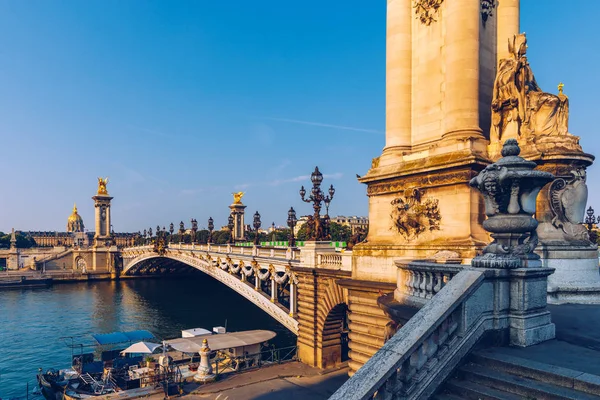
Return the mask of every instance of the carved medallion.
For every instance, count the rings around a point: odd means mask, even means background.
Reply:
[[[429,26],[431,23],[437,21],[434,17],[444,0],[415,0],[414,4],[415,12],[418,18],[424,25]]]
[[[439,210],[437,199],[422,199],[423,192],[418,189],[409,189],[404,192],[404,196],[396,198],[391,202],[393,209],[391,215],[393,226],[405,239],[410,240],[418,237],[421,233],[440,229],[441,216]]]
[[[588,189],[586,183],[586,172],[584,168],[578,168],[571,171],[569,176],[559,177],[552,182],[548,189],[550,203],[550,207],[553,217],[551,222],[554,227],[563,231],[569,239],[588,241],[589,237],[587,229],[582,225],[588,197]]]

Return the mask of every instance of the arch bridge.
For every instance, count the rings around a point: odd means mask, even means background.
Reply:
[[[335,366],[343,361],[342,346],[342,333],[344,329],[348,304],[347,291],[337,284],[337,280],[351,278],[351,252],[338,252],[327,243],[308,243],[304,248],[289,248],[241,247],[229,245],[168,243],[163,249],[148,245],[124,248],[121,253],[123,260],[121,275],[125,277],[150,274],[166,274],[193,269],[201,271],[229,287],[256,305],[298,336],[299,358],[307,364],[323,368]]]

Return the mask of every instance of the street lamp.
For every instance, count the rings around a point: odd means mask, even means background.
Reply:
[[[171,222],[169,226],[170,237],[169,238],[169,242],[173,242],[173,236],[174,228],[174,224]]]
[[[209,236],[207,242],[208,243],[212,243],[212,236],[214,228],[214,222],[211,216],[210,218],[209,216],[208,223]]]
[[[289,240],[289,247],[295,247],[295,244],[294,229],[297,222],[297,219],[295,210],[294,210],[292,206],[288,212],[287,224],[290,229]]]
[[[157,238],[160,237],[161,230],[159,224],[158,226],[157,224],[156,231]]]
[[[234,243],[234,234],[233,230],[234,226],[234,218],[232,214],[230,214],[228,218],[228,225],[227,225],[230,231],[230,234],[229,243],[232,244]]]
[[[325,218],[322,222],[320,215],[321,203],[325,203],[327,215],[330,202],[332,201],[335,191],[335,190],[332,184],[328,190],[328,195],[324,194],[320,187],[324,177],[316,166],[314,171],[311,175],[311,181],[313,185],[311,192],[308,198],[305,198],[306,194],[306,189],[302,186],[299,193],[303,201],[309,203],[313,203],[314,215],[307,223],[307,228],[308,240],[327,240],[328,224],[329,218]]]
[[[192,228],[192,243],[195,243],[196,241],[196,233],[198,228],[197,221],[198,220],[193,219],[191,220]]]
[[[254,243],[257,247],[259,244],[259,229],[261,226],[261,219],[260,215],[257,210],[253,217],[253,226],[255,230],[255,238]]]

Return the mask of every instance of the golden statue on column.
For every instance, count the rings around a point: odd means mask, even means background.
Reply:
[[[232,193],[234,199],[234,203],[232,204],[241,204],[241,200],[245,192],[235,192],[237,193]]]
[[[568,134],[568,126],[569,104],[568,97],[562,93],[563,84],[559,85],[559,95],[543,92],[537,83],[526,56],[527,42],[525,34],[514,35],[508,46],[510,57],[500,60],[497,75],[494,83],[492,103],[492,117],[491,142],[504,141],[509,138],[519,139],[534,135],[538,137],[543,136],[564,136]]]
[[[108,177],[103,179],[104,178],[99,177],[98,180],[98,188],[97,195],[108,195],[108,193],[106,187],[106,186],[108,182]]]

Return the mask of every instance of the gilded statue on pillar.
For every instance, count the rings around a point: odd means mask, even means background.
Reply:
[[[100,195],[108,195],[107,189],[106,186],[108,182],[108,177],[103,179],[104,178],[98,177],[98,189],[97,194]]]
[[[232,193],[234,199],[234,203],[232,204],[241,204],[241,200],[245,192],[238,192]]]
[[[493,89],[492,108],[491,142],[503,141],[509,138],[521,139],[525,137],[536,136],[563,136],[568,135],[568,126],[569,104],[568,97],[562,93],[562,85],[558,95],[543,92],[537,83],[526,56],[527,42],[525,34],[519,34],[510,39],[508,45],[510,57],[499,61],[498,70]]]

